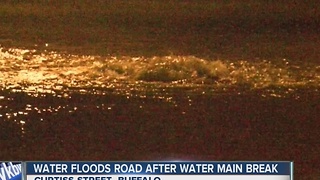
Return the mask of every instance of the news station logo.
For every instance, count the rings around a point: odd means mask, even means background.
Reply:
[[[0,180],[22,180],[22,169],[21,162],[0,162]]]

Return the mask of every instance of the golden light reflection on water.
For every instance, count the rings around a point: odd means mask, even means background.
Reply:
[[[40,98],[54,97],[60,99],[71,99],[73,91],[80,94],[90,94],[99,96],[114,95],[122,96],[128,99],[154,99],[177,107],[181,105],[180,99],[175,98],[175,94],[184,93],[206,95],[215,95],[232,93],[242,95],[252,91],[258,91],[263,98],[281,98],[291,96],[299,100],[299,95],[295,93],[296,89],[310,87],[317,91],[320,85],[320,65],[313,65],[295,64],[285,60],[278,62],[263,61],[259,62],[241,61],[230,62],[226,61],[209,61],[191,56],[171,56],[147,58],[143,57],[107,57],[74,55],[43,51],[9,48],[0,48],[0,90],[15,93],[24,93],[31,97]],[[21,126],[21,131],[24,132],[24,127],[28,121],[28,116],[33,113],[42,114],[53,114],[63,110],[69,113],[78,112],[80,107],[70,105],[48,106],[41,107],[34,104],[28,104],[22,109],[11,109],[5,103],[15,101],[11,96],[0,95],[0,118],[13,121]],[[98,109],[112,111],[116,105],[102,103],[94,107]],[[191,96],[186,95],[186,100],[182,103],[193,107],[194,101]],[[143,110],[145,105],[141,103],[138,107]]]
[[[38,52],[37,50],[15,49],[14,48],[8,49],[0,48],[0,88],[33,93],[53,93],[56,91],[63,91],[73,88],[82,88],[80,91],[87,93],[87,89],[102,88],[125,92],[140,91],[144,89],[146,84],[156,84],[155,87],[164,87],[168,86],[173,87],[187,86],[196,87],[199,85],[211,85],[216,87],[220,86],[222,87],[236,85],[246,85],[254,89],[265,88],[271,86],[289,86],[318,85],[320,77],[320,66],[311,66],[307,67],[292,65],[285,59],[278,65],[269,61],[264,61],[252,63],[248,61],[227,62],[217,61],[207,61],[191,56],[173,56],[148,58],[140,57],[111,57],[85,56],[65,54],[60,54],[56,52]]]

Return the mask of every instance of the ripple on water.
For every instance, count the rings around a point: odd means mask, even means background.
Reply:
[[[55,94],[58,96],[65,96],[71,92],[76,91],[84,94],[88,93],[99,94],[120,94],[128,97],[133,96],[143,96],[147,91],[155,96],[162,93],[164,94],[173,89],[186,89],[190,92],[197,93],[228,93],[235,92],[242,95],[245,91],[266,90],[260,95],[263,97],[283,97],[294,94],[295,90],[301,88],[308,88],[316,90],[319,86],[320,82],[320,65],[311,64],[296,64],[285,59],[281,61],[258,61],[240,60],[238,61],[206,60],[191,56],[135,57],[108,57],[84,55],[77,55],[62,53],[51,51],[41,51],[33,49],[0,48],[0,88],[3,90],[9,90],[13,92],[24,92],[34,96],[40,96],[44,93]]]

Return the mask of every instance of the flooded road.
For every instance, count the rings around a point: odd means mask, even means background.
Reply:
[[[171,1],[167,3],[160,1],[80,1],[50,1],[36,2],[31,0],[22,2],[0,2],[0,111],[0,159],[5,160],[221,160],[294,160],[296,179],[317,179],[320,175],[318,169],[319,159],[320,65],[319,7],[316,0],[305,2],[299,1],[278,3],[254,0],[243,1]]]

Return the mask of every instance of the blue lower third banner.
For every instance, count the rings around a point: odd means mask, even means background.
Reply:
[[[180,161],[166,161],[154,162],[149,161],[145,162],[26,162],[26,180],[175,180],[179,179],[216,180],[285,180],[293,180],[293,162],[221,162],[199,161],[190,162]]]

